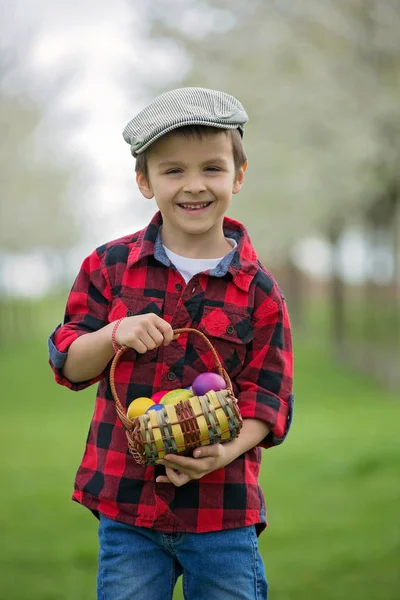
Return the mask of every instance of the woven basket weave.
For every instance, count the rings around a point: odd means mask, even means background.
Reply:
[[[128,418],[118,396],[115,385],[115,369],[120,358],[128,348],[122,346],[113,359],[110,371],[110,384],[115,403],[117,414],[125,430],[128,442],[129,451],[138,463],[144,465],[152,465],[168,453],[187,455],[191,455],[192,451],[199,446],[225,442],[233,439],[238,435],[243,423],[236,399],[233,394],[232,383],[227,373],[223,367],[215,349],[206,336],[198,330],[190,328],[182,328],[174,330],[175,335],[183,333],[194,333],[200,336],[208,347],[214,357],[216,370],[224,379],[227,385],[227,389],[220,391],[211,391],[203,396],[196,396],[173,405],[167,405],[161,410],[152,410],[136,418],[132,421]]]

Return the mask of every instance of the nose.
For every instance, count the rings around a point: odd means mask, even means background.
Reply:
[[[185,180],[183,187],[183,192],[189,193],[193,195],[200,194],[206,190],[206,187],[200,175],[189,175]]]

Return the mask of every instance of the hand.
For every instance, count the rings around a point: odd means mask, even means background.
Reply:
[[[166,476],[157,476],[156,483],[172,483],[176,486],[179,487],[187,483],[191,480],[199,479],[205,475],[227,465],[232,459],[228,456],[227,448],[231,442],[227,442],[224,444],[215,444],[195,449],[193,453],[193,458],[181,456],[170,453],[156,463],[166,466]]]
[[[125,318],[120,322],[115,335],[115,341],[120,346],[126,346],[135,349],[138,353],[143,354],[149,350],[152,350],[162,345],[167,346],[174,338],[173,329],[169,323],[154,313],[139,315]]]

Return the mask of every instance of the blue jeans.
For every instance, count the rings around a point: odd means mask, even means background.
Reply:
[[[258,542],[254,526],[209,533],[180,533],[168,534],[141,527],[136,527],[117,522],[100,515],[99,538],[98,600],[171,600],[175,584],[179,576],[183,574],[183,588],[185,600],[266,600],[268,587],[263,564],[258,548]]]

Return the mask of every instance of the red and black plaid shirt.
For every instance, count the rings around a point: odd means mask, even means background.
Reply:
[[[50,361],[57,382],[76,391],[99,381],[94,415],[91,423],[84,455],[76,477],[73,498],[93,511],[132,525],[149,527],[168,532],[206,532],[256,524],[260,532],[266,525],[264,497],[258,482],[261,458],[261,446],[268,447],[281,443],[289,430],[292,413],[292,377],[293,361],[290,326],[285,302],[272,276],[261,266],[245,229],[240,223],[228,218],[224,221],[225,236],[236,239],[238,244],[214,270],[195,275],[187,285],[164,253],[159,232],[162,216],[158,212],[146,229],[104,245],[85,259],[68,299],[64,323],[49,338]],[[108,377],[109,367],[95,379],[76,384],[63,377],[62,368],[70,345],[78,336],[95,331],[119,317],[155,312],[175,328],[197,328],[209,337],[231,379],[243,418],[257,418],[267,423],[271,431],[263,442],[228,465],[182,487],[155,482],[156,477],[165,471],[163,466],[149,467],[138,465],[128,451],[126,435],[117,417]],[[188,387],[200,372],[214,370],[213,358],[199,336],[183,334],[169,345],[141,354],[128,349],[116,368],[115,381],[121,401],[127,405],[136,397],[153,395],[154,391]]]

